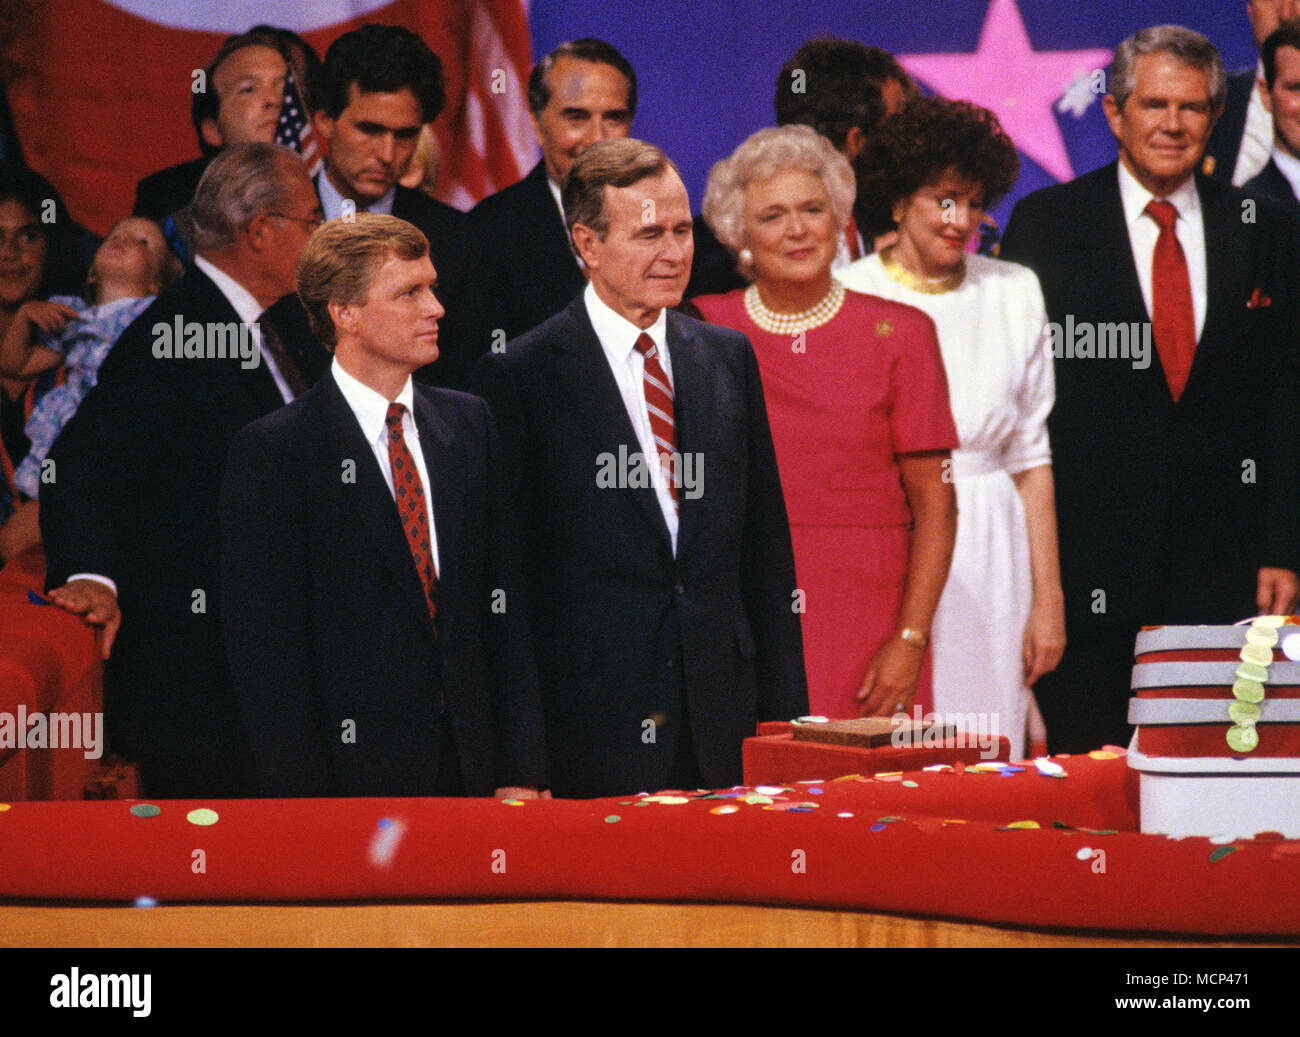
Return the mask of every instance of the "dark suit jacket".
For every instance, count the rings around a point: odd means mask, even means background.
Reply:
[[[1252,92],[1255,88],[1258,76],[1256,65],[1245,69],[1236,70],[1227,76],[1227,90],[1224,109],[1216,123],[1206,146],[1206,156],[1213,159],[1213,168],[1210,175],[1226,184],[1231,184],[1245,128],[1247,112]]]
[[[169,167],[144,177],[138,182],[133,214],[147,217],[162,225],[167,218],[192,202],[199,182],[213,156],[205,156]]]
[[[1242,222],[1245,193],[1197,174],[1207,253],[1208,308],[1184,395],[1175,405],[1153,343],[1149,368],[1137,371],[1129,359],[1056,358],[1056,405],[1049,418],[1067,615],[1077,624],[1225,623],[1253,613],[1257,568],[1300,566],[1294,418],[1297,411],[1295,250],[1285,217],[1267,199],[1259,199],[1256,222]],[[1072,181],[1035,192],[1017,203],[1003,240],[1000,256],[1034,268],[1042,286],[1050,321],[1148,323],[1124,217],[1114,163]]]
[[[550,190],[544,162],[539,162],[523,180],[479,202],[469,215],[473,241],[474,339],[468,358],[471,364],[490,349],[495,334],[500,344],[523,334],[564,309],[585,287],[586,279],[570,248],[568,232]]]
[[[1243,185],[1244,191],[1272,198],[1290,209],[1300,203],[1290,182],[1278,167],[1271,157],[1259,174],[1252,178]]]
[[[684,702],[703,782],[717,788],[741,781],[741,743],[762,719],[790,719],[808,709],[799,616],[791,609],[796,582],[789,528],[756,361],[745,336],[669,312],[667,326],[678,450],[704,460],[701,496],[681,495],[677,557],[652,488],[602,488],[597,481],[602,456],[640,450],[618,389],[580,295],[564,311],[480,362],[475,380],[498,418],[516,492],[546,726],[552,784],[557,796],[598,796],[664,788],[677,748]]]
[[[464,785],[470,795],[486,796],[502,785],[544,785],[541,713],[522,597],[517,591],[517,547],[493,424],[482,399],[416,385],[413,411],[431,480],[440,567],[437,636],[392,496],[354,415],[332,376],[326,376],[304,397],[243,429],[232,444],[221,500],[226,641],[239,706],[252,747],[260,794],[275,796],[386,796],[435,794],[444,696],[454,730]],[[343,724],[355,724],[355,740],[344,741]],[[356,478],[341,476],[352,461]]]
[[[156,359],[152,350],[155,323],[171,324],[178,315],[188,322],[239,322],[235,311],[208,276],[193,268],[127,328],[101,367],[99,379],[51,449],[57,478],[41,492],[40,520],[48,561],[47,586],[60,586],[73,572],[99,573],[117,582],[123,621],[106,676],[106,719],[113,750],[140,760],[187,761],[197,776],[194,795],[226,795],[243,790],[235,777],[246,764],[230,692],[220,634],[218,494],[229,442],[240,427],[284,404],[264,363],[245,370],[238,359]],[[308,380],[319,375],[327,359],[319,345],[296,342],[290,348],[315,362],[301,365]],[[289,346],[291,331],[280,333]]]

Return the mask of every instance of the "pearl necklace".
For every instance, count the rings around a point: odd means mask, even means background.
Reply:
[[[905,268],[897,258],[893,247],[880,253],[883,267],[887,274],[900,285],[923,294],[943,294],[956,289],[962,284],[966,273],[966,265],[963,257],[952,273],[939,280],[926,279]]]
[[[837,315],[843,304],[847,291],[840,282],[833,279],[831,289],[822,300],[809,310],[797,313],[784,313],[773,311],[762,302],[757,285],[750,285],[744,292],[744,303],[747,315],[762,330],[782,336],[793,336],[826,324]]]

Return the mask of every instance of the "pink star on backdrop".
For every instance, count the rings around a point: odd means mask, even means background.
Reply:
[[[994,111],[1018,148],[1058,181],[1073,180],[1074,170],[1052,108],[1078,73],[1108,66],[1113,56],[1109,49],[1034,52],[1015,0],[991,0],[975,53],[903,55],[898,58],[907,71],[947,98],[968,100]]]

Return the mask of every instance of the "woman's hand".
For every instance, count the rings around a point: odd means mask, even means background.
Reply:
[[[1066,643],[1063,595],[1053,597],[1035,597],[1024,633],[1023,652],[1025,684],[1030,687],[1043,675],[1054,670],[1061,660]]]
[[[62,331],[71,320],[76,320],[80,316],[76,310],[64,304],[41,300],[31,300],[21,305],[15,317],[26,322],[46,334],[54,334]]]
[[[888,716],[909,710],[917,690],[925,649],[908,643],[895,635],[890,638],[877,652],[868,665],[861,687],[856,696],[860,716]]]

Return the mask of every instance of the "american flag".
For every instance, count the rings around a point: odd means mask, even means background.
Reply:
[[[286,76],[281,112],[274,139],[275,143],[291,148],[301,155],[308,169],[309,174],[314,178],[322,165],[322,159],[316,143],[312,127],[291,69]]]

